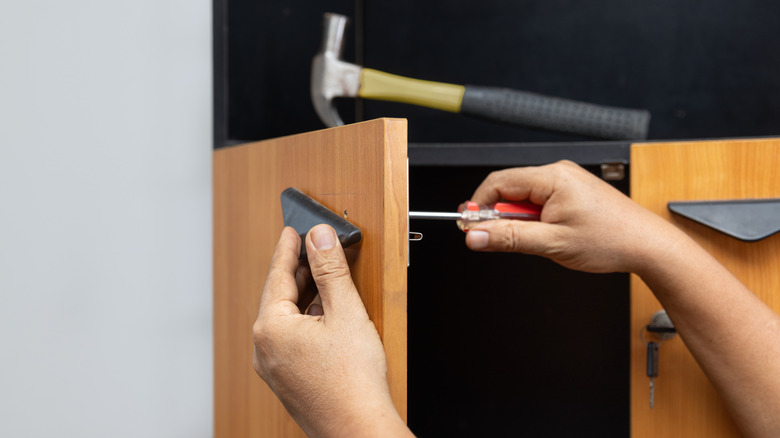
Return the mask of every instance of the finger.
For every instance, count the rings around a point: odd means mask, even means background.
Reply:
[[[270,308],[283,314],[287,314],[299,312],[297,307],[298,295],[298,289],[295,277],[298,266],[298,257],[300,253],[300,238],[293,228],[286,227],[282,232],[273,256],[261,297],[259,314]]]
[[[302,291],[308,288],[312,285],[312,279],[310,270],[307,264],[300,264],[297,269],[295,277],[297,286],[299,291]]]
[[[316,286],[314,283],[309,266],[307,261],[298,261],[304,263],[298,266],[295,277],[299,295],[297,304],[302,313],[305,313],[305,311],[311,303],[317,293]]]
[[[356,310],[365,313],[365,309],[354,285],[343,250],[334,229],[328,225],[323,224],[315,227],[310,230],[306,238],[307,250],[310,268],[320,296],[325,316],[353,315]]]
[[[321,297],[318,293],[314,298],[311,303],[306,310],[306,315],[318,316],[324,314]]]
[[[519,201],[528,200],[539,205],[544,205],[553,193],[554,185],[554,166],[562,166],[566,164],[559,163],[549,166],[517,168],[503,170],[491,173],[476,190],[470,200],[479,204],[491,204],[502,200]]]
[[[510,183],[515,175],[522,172],[526,172],[527,168],[523,169],[507,169],[490,173],[474,192],[470,200],[480,204],[490,204],[500,201],[505,195],[501,192],[508,191],[514,184]],[[517,195],[526,200],[527,194],[523,197],[523,193],[515,187],[518,191]]]
[[[498,220],[482,223],[467,233],[466,243],[469,248],[475,251],[498,252],[514,252],[528,254],[549,256],[553,250],[557,241],[555,235],[557,226],[538,222],[524,221]]]

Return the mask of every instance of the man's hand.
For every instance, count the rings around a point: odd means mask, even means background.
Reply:
[[[680,234],[674,227],[632,201],[614,188],[575,164],[566,160],[552,165],[503,170],[490,174],[474,193],[471,200],[480,204],[490,204],[501,200],[518,201],[528,200],[543,207],[540,222],[500,220],[480,223],[467,233],[466,243],[473,250],[519,252],[547,257],[566,267],[589,272],[641,272],[646,250],[657,250],[673,242]]]
[[[265,380],[293,417],[309,436],[396,436],[410,434],[393,407],[386,379],[387,369],[385,355],[378,333],[369,318],[352,280],[343,250],[333,229],[326,225],[319,225],[310,231],[306,239],[310,271],[319,294],[307,310],[308,314],[302,314],[299,301],[306,288],[298,260],[301,243],[297,233],[291,228],[284,229],[275,251],[261,299],[258,317],[253,328],[255,351],[253,361],[254,369]]]
[[[766,370],[780,370],[780,318],[721,265],[682,231],[635,203],[615,189],[571,162],[560,162],[549,166],[505,170],[491,174],[474,193],[472,201],[482,204],[494,203],[502,199],[513,201],[528,200],[543,207],[540,222],[498,220],[480,223],[467,233],[466,242],[471,249],[482,251],[511,251],[545,256],[567,267],[590,272],[632,272],[638,274],[654,293],[668,313],[684,342],[717,389],[729,408],[736,422],[746,436],[780,437],[780,373]]]

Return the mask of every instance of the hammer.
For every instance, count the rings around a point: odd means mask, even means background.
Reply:
[[[342,15],[328,13],[324,14],[322,46],[313,59],[311,79],[311,94],[314,107],[321,120],[329,127],[344,125],[333,104],[333,99],[339,97],[353,97],[407,103],[517,125],[597,138],[620,140],[637,140],[646,139],[650,117],[649,111],[599,105],[505,88],[450,84],[409,78],[362,67],[341,60],[345,29],[348,19]]]

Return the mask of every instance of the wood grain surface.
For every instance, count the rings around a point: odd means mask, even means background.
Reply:
[[[221,149],[214,152],[214,344],[215,436],[219,438],[305,436],[267,386],[253,371],[251,357],[253,349],[251,332],[272,253],[283,227],[283,221],[279,196],[286,187],[294,186],[335,212],[344,215],[362,231],[362,239],[351,265],[353,277],[369,314],[383,340],[388,360],[388,378],[394,402],[402,417],[406,420],[406,272],[408,232],[407,223],[407,132],[405,120],[381,119],[358,124]]]
[[[634,200],[668,220],[686,232],[724,265],[776,312],[780,311],[780,233],[755,243],[742,242],[667,211],[667,201],[740,199],[780,197],[780,139],[742,140],[644,144],[633,144],[631,150],[631,195]],[[720,398],[678,336],[664,343],[659,351],[659,372],[655,384],[655,409],[649,409],[649,380],[646,376],[646,349],[639,339],[640,330],[661,307],[645,284],[637,276],[632,276],[631,321],[631,429],[633,437],[735,437],[739,435]]]

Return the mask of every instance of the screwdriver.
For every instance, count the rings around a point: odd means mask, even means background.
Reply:
[[[528,202],[502,202],[486,205],[481,205],[471,201],[468,201],[461,204],[456,213],[442,212],[425,212],[409,211],[409,219],[457,220],[457,226],[464,231],[468,231],[473,225],[484,221],[502,219],[533,221],[540,221],[541,206]]]

